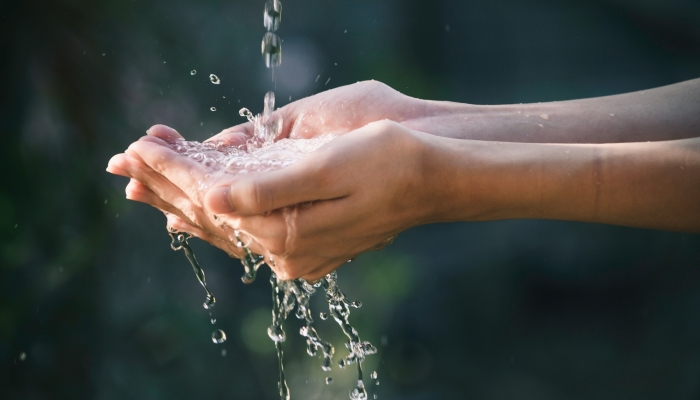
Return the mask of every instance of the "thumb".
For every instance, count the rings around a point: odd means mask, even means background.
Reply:
[[[216,214],[236,213],[243,216],[261,214],[285,207],[297,204],[343,197],[347,195],[340,187],[339,180],[335,178],[331,168],[324,167],[313,162],[310,157],[279,170],[259,173],[236,177],[234,181],[225,185],[220,185],[209,190],[205,196],[204,205],[208,210]]]

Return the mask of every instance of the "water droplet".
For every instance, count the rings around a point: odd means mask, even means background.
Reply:
[[[211,321],[211,324],[215,324],[217,320],[215,320],[217,319],[212,317],[210,321]]]
[[[351,306],[354,308],[360,308],[362,307],[362,303],[359,301],[355,301],[351,303]]]
[[[209,109],[213,112],[217,111],[216,110],[216,107],[212,107]]]
[[[378,379],[375,383],[376,386],[379,386],[380,385],[380,381]]]
[[[333,381],[332,377],[327,377],[325,380],[326,384],[329,385],[333,382]]]
[[[220,84],[220,79],[214,74],[210,74],[209,78],[210,78],[211,83],[216,84]]]
[[[377,375],[378,376],[376,371],[373,371],[370,375],[371,379],[377,380],[375,379],[377,379]]]
[[[320,319],[323,320],[327,320],[328,318],[328,314],[325,312],[321,312],[319,315]]]
[[[608,114],[612,117],[613,117],[616,115],[613,113]]]
[[[190,74],[192,75],[196,75],[197,71],[193,69],[194,70],[191,70]]]
[[[220,329],[216,329],[212,334],[212,341],[217,344],[225,343],[226,339],[226,335],[224,331]]]
[[[545,120],[549,120],[549,118],[548,114],[541,114],[540,117],[541,118]]]
[[[376,394],[374,394],[373,397],[373,399],[376,399],[374,400],[378,399],[378,395]]]
[[[216,302],[216,300],[214,296],[210,294],[207,294],[206,301],[203,303],[203,307],[206,309],[210,309],[214,307]]]
[[[329,81],[330,83],[331,78],[329,77],[325,83],[325,85],[328,85]]]
[[[272,32],[276,31],[279,27],[281,21],[282,7],[282,3],[278,0],[267,0],[264,11],[264,26],[268,31]]]
[[[267,32],[264,37],[262,41],[261,48],[261,52],[265,62],[266,67],[269,68],[279,67],[281,63],[282,59],[282,42],[279,37],[275,34],[271,32]]]
[[[25,352],[21,352],[19,356],[20,361],[24,361],[25,360],[27,356]]]
[[[226,357],[227,355],[227,351],[226,349],[222,349],[221,351],[221,355],[222,357]]]

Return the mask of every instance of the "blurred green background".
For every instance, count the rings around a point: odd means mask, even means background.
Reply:
[[[0,341],[0,399],[276,399],[277,374],[273,346],[265,334],[271,309],[267,271],[250,287],[240,283],[241,265],[203,242],[192,243],[218,301],[214,314],[229,340],[220,346],[210,342],[212,326],[202,305],[204,295],[183,255],[170,250],[164,217],[154,209],[124,200],[125,179],[105,173],[106,162],[156,123],[170,124],[191,139],[201,140],[243,120],[236,113],[243,105],[259,113],[271,81],[259,55],[264,0],[5,0],[0,3]],[[378,399],[700,399],[700,235],[550,221],[506,221],[490,223],[432,225],[409,230],[384,251],[365,255],[340,270],[339,281],[348,296],[365,304],[351,316],[361,334],[379,347],[379,354],[368,359],[365,369],[378,371],[380,386],[368,385]],[[700,3],[696,0],[505,0],[501,1],[411,0],[285,0],[280,36],[284,39],[283,63],[277,87],[278,105],[357,80],[378,79],[411,96],[483,104],[551,101],[635,91],[700,77]],[[321,373],[319,361],[305,355],[296,320],[288,322],[287,367],[293,399],[345,399],[351,387],[353,370]],[[343,353],[341,332],[329,321],[318,325]],[[208,82],[210,72],[222,78],[218,87]],[[328,374],[334,378],[332,386],[321,383]]]

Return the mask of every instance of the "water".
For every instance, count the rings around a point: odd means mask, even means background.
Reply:
[[[268,32],[264,35],[261,46],[261,50],[265,64],[267,68],[275,68],[280,66],[282,59],[282,42],[280,38],[276,34],[271,32]]]
[[[267,0],[265,5],[264,18],[264,25],[266,29],[270,32],[276,31],[279,27],[281,21],[282,7],[282,3],[278,0]]]
[[[321,338],[315,328],[309,301],[319,288],[324,290],[329,312],[320,312],[320,320],[327,320],[330,314],[348,339],[346,343],[348,354],[337,362],[341,369],[356,363],[358,380],[348,397],[353,400],[367,400],[367,393],[363,380],[362,363],[367,356],[377,353],[377,349],[370,343],[361,339],[358,333],[349,323],[350,309],[363,306],[359,301],[349,302],[337,284],[337,274],[333,272],[314,284],[301,279],[285,281],[277,279],[274,273],[270,277],[273,304],[272,323],[267,332],[277,351],[279,375],[278,387],[281,400],[290,400],[290,393],[285,376],[282,344],[287,338],[283,324],[289,314],[295,311],[295,317],[305,322],[298,334],[306,339],[307,352],[309,356],[320,358],[321,370],[331,371],[335,348]],[[334,135],[322,135],[312,139],[283,139],[275,141],[281,134],[284,122],[280,115],[275,113],[275,94],[270,91],[265,95],[263,113],[255,116],[245,107],[238,112],[254,125],[254,135],[244,144],[237,147],[227,147],[220,143],[210,142],[202,143],[179,140],[170,146],[175,151],[202,164],[208,171],[199,183],[199,190],[207,190],[210,186],[208,182],[225,174],[236,175],[269,171],[289,166],[333,139]],[[282,6],[280,0],[267,0],[265,4],[264,25],[267,31],[262,40],[261,51],[266,67],[272,69],[272,79],[275,80],[274,69],[282,64],[282,41],[274,32],[278,30],[281,22]],[[243,283],[254,282],[258,270],[265,262],[263,256],[255,254],[249,249],[250,237],[247,233],[234,229],[231,239],[243,251],[241,262],[244,268]],[[189,234],[171,232],[172,249],[184,251],[207,295],[203,308],[210,309],[215,305],[215,299],[206,286],[204,274],[187,242]],[[219,344],[227,340],[223,330],[217,329],[212,334],[212,342]],[[212,73],[209,80],[214,84],[220,84],[219,78]],[[330,385],[333,379],[327,376],[325,383]],[[376,371],[371,374],[372,379],[376,379]],[[210,315],[212,325],[217,321]]]
[[[305,322],[300,331],[300,335],[306,338],[307,352],[310,356],[319,356],[321,360],[321,368],[325,371],[330,371],[335,350],[331,344],[321,339],[313,326],[314,322],[309,304],[310,299],[320,288],[324,289],[330,313],[348,339],[346,346],[349,354],[337,362],[341,369],[353,364],[357,364],[358,384],[350,391],[350,398],[354,400],[367,400],[367,392],[364,386],[362,370],[362,363],[367,356],[377,353],[377,349],[370,342],[362,341],[357,331],[349,322],[350,310],[357,307],[357,302],[350,302],[339,288],[337,284],[337,272],[332,272],[313,285],[302,279],[288,281],[278,280],[273,273],[270,280],[272,288],[273,302],[273,323],[268,329],[268,334],[275,344],[277,350],[280,369],[280,394],[282,399],[287,399],[289,395],[285,379],[283,367],[283,360],[282,343],[287,339],[282,325],[289,314],[296,308],[295,316]]]
[[[193,70],[189,73],[192,75],[196,75],[197,71],[195,70]]]
[[[212,341],[217,344],[225,343],[226,339],[226,335],[224,331],[220,329],[216,329],[212,334]]]
[[[210,310],[209,316],[211,324],[216,324],[216,319],[211,314],[211,309],[216,305],[216,300],[214,296],[210,291],[206,283],[205,273],[197,261],[191,248],[188,243],[188,239],[191,238],[191,234],[175,232],[172,231],[168,233],[171,237],[171,248],[176,251],[183,250],[195,273],[198,280],[205,290],[206,294],[205,300],[203,306],[206,310]],[[227,339],[224,331],[219,328],[212,333],[212,339],[214,343],[222,343]]]
[[[214,307],[216,300],[212,293],[210,291],[207,286],[204,272],[197,262],[193,252],[188,243],[188,239],[192,237],[189,233],[168,232],[172,239],[171,248],[176,251],[183,250],[187,259],[190,263],[198,280],[205,290],[206,294],[206,299],[203,305],[204,309],[210,309]]]

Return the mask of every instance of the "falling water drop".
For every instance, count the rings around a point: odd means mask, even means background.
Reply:
[[[272,68],[277,67],[281,64],[282,58],[282,43],[280,38],[275,34],[271,32],[267,32],[264,37],[262,41],[261,48],[261,52],[263,56],[267,68]]]
[[[375,379],[377,379],[377,375],[378,376],[376,371],[373,371],[370,375],[371,379],[377,380]]]
[[[203,303],[203,307],[208,310],[214,307],[216,302],[216,300],[214,296],[208,293],[205,302]]]
[[[325,312],[321,312],[319,315],[320,319],[325,321],[326,320],[328,319],[328,314]]]
[[[333,378],[331,377],[327,377],[325,380],[326,384],[329,385],[333,382]]]
[[[281,21],[282,7],[282,3],[278,0],[267,0],[265,5],[264,18],[264,25],[267,30],[271,32],[276,31],[279,27]]]
[[[216,110],[216,107],[212,107],[209,109],[213,112],[217,111]]]
[[[216,329],[212,334],[212,341],[217,344],[225,343],[226,339],[226,335],[224,331],[220,329]]]
[[[193,69],[190,73],[192,75],[196,75],[197,71]]]
[[[210,78],[211,83],[216,84],[220,84],[220,79],[214,74],[210,74],[209,78]]]

